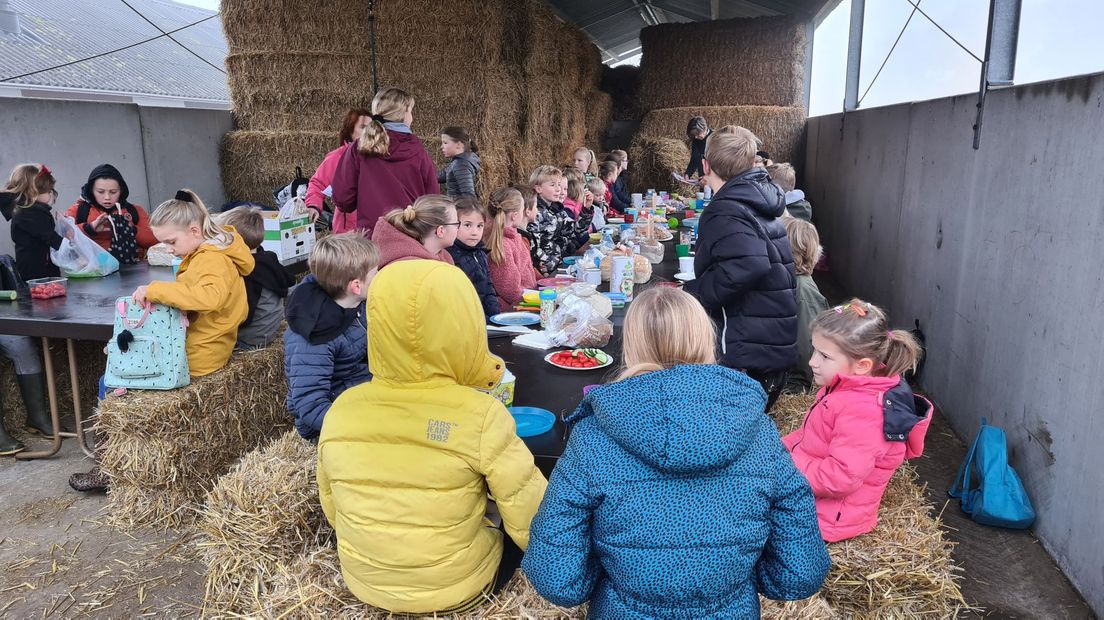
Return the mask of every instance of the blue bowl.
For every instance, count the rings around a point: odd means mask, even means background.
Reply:
[[[524,438],[542,434],[552,429],[557,417],[551,412],[545,409],[533,407],[523,407],[517,406],[508,408],[515,421],[518,436]]]
[[[564,265],[569,265],[569,266],[574,264],[577,262],[578,258],[574,256],[568,256],[570,257],[565,257],[562,261]]]

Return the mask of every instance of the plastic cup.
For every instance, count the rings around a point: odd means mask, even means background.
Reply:
[[[694,274],[694,257],[684,256],[686,257],[679,257],[679,265],[680,273],[687,273]]]
[[[626,213],[623,219],[624,219],[626,223],[633,223],[635,219],[635,215],[632,213]]]
[[[677,257],[681,258],[689,256],[689,244],[677,244],[675,248]]]

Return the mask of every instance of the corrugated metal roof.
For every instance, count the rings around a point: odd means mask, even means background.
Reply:
[[[0,32],[0,79],[95,55],[158,35],[157,30],[119,0],[10,0],[11,8],[18,14],[22,33],[18,35]],[[99,58],[3,83],[32,86],[227,102],[229,98],[225,75],[193,56],[165,36],[139,46]],[[219,18],[215,18],[173,34],[176,39],[216,66],[223,67],[227,49]],[[166,32],[215,14],[210,11],[165,0],[127,0],[138,10]]]

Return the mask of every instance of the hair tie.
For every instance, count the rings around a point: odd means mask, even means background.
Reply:
[[[48,167],[44,164],[40,164],[40,169],[36,175],[36,179],[47,175],[52,175],[52,173]]]
[[[372,120],[382,125],[388,121],[382,115],[378,114],[372,114],[371,117]]]
[[[193,194],[186,190],[178,190],[174,196],[175,200],[179,201],[188,202],[193,202]]]

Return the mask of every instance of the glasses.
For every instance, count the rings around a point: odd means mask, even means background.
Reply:
[[[440,225],[444,227],[451,226],[455,226],[459,227],[462,223],[458,221],[458,222],[447,223]]]

